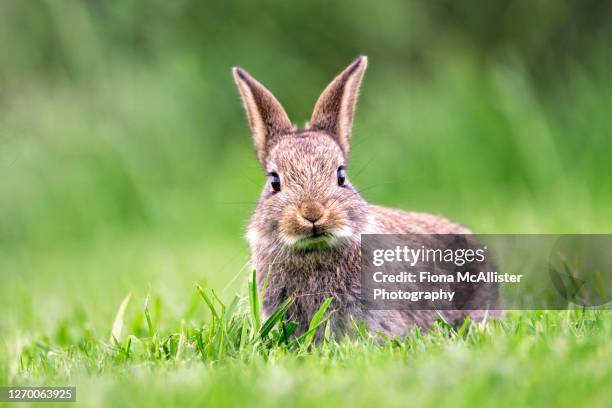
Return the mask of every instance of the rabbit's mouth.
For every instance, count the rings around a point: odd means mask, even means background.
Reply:
[[[295,249],[302,250],[314,250],[323,249],[331,247],[335,240],[335,236],[331,233],[327,232],[314,231],[314,232],[297,240],[293,245]]]

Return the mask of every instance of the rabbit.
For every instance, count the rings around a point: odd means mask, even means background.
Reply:
[[[360,300],[361,272],[360,234],[471,234],[468,229],[436,215],[405,211],[368,204],[349,180],[347,170],[353,120],[359,89],[368,63],[367,56],[360,56],[338,75],[324,90],[316,103],[310,120],[302,130],[294,126],[281,105],[271,92],[241,67],[231,69],[245,109],[258,161],[268,177],[248,227],[247,238],[251,253],[250,264],[256,271],[257,286],[261,289],[266,285],[262,300],[264,317],[270,315],[289,296],[296,298],[286,313],[288,318],[298,323],[297,335],[307,330],[311,318],[326,298],[332,295],[330,327],[336,335],[345,335],[355,328],[355,322],[363,322],[371,333],[381,332],[393,336],[406,336],[416,327],[427,330],[440,316],[450,322],[457,322],[469,315],[474,319],[482,319],[486,312],[475,310],[366,310]],[[492,303],[497,294],[491,293]]]

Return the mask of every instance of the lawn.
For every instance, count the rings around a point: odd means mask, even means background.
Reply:
[[[193,288],[204,308],[188,307],[181,319],[159,319],[167,312],[148,296],[140,305],[131,296],[122,302],[113,321],[109,321],[107,330],[94,330],[84,312],[77,312],[46,334],[13,334],[3,338],[2,383],[19,385],[76,385],[78,404],[85,406],[157,406],[236,405],[265,406],[286,405],[305,406],[406,405],[437,406],[444,404],[455,406],[491,405],[502,406],[546,405],[563,406],[608,406],[611,397],[612,321],[611,311],[510,311],[502,320],[479,323],[468,322],[454,329],[441,320],[427,333],[416,332],[404,339],[391,339],[369,334],[357,325],[350,337],[338,339],[327,333],[322,343],[314,344],[309,333],[297,339],[285,336],[290,328],[277,314],[262,322],[257,317],[258,295],[250,288],[225,306],[209,288]],[[327,316],[324,306],[310,324],[313,329],[325,325]]]
[[[508,311],[503,319],[480,324],[469,322],[458,328],[450,328],[441,320],[427,333],[416,332],[405,339],[387,339],[363,332],[358,325],[350,338],[338,339],[328,336],[323,343],[315,344],[308,337],[297,340],[285,337],[281,329],[256,319],[257,298],[249,286],[251,271],[245,266],[246,248],[225,243],[190,246],[187,242],[159,241],[160,237],[106,242],[23,254],[12,264],[23,272],[8,277],[2,287],[3,326],[0,359],[0,383],[14,385],[76,385],[79,406],[253,405],[341,406],[376,405],[403,406],[407,404],[469,406],[476,404],[511,406],[521,405],[610,406],[612,378],[612,311]],[[325,325],[326,313],[321,315],[320,324]]]

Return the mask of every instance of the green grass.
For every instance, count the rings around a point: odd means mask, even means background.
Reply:
[[[198,286],[196,290],[207,316],[187,314],[177,321],[159,321],[163,311],[149,296],[139,305],[129,296],[124,299],[106,330],[98,331],[91,328],[88,316],[81,315],[65,320],[46,336],[39,333],[3,338],[1,383],[19,385],[76,385],[79,404],[86,406],[238,405],[246,402],[253,406],[289,405],[304,406],[343,406],[366,405],[403,406],[407,403],[429,406],[444,404],[459,406],[487,405],[510,406],[533,404],[563,406],[607,406],[612,398],[612,343],[612,315],[610,311],[509,312],[502,320],[477,323],[466,321],[460,328],[452,328],[440,319],[426,334],[416,330],[406,339],[391,339],[368,333],[357,323],[351,337],[335,338],[327,329],[321,342],[313,343],[313,330],[326,325],[328,301],[313,318],[308,331],[297,339],[291,336],[293,325],[283,319],[284,305],[266,321],[259,321],[260,293],[250,284],[247,296],[237,296],[227,305],[220,300],[215,291]]]

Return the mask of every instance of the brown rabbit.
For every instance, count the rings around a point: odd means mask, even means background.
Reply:
[[[363,321],[371,332],[381,331],[393,335],[405,335],[416,325],[426,328],[441,315],[436,311],[387,310],[380,311],[364,310],[359,298],[361,261],[360,248],[361,234],[464,234],[470,231],[439,216],[422,213],[409,212],[368,204],[350,182],[346,173],[354,112],[359,89],[367,64],[367,57],[361,56],[340,73],[326,88],[317,101],[310,121],[302,131],[295,128],[277,99],[260,83],[240,67],[232,68],[247,115],[258,159],[268,178],[248,228],[247,238],[251,249],[251,264],[256,270],[260,290],[267,277],[268,282],[263,299],[264,314],[270,314],[291,294],[297,299],[288,311],[289,318],[298,322],[300,332],[308,327],[309,320],[327,297],[333,296],[331,326],[336,334],[346,333],[356,322]],[[477,319],[483,313],[463,311],[442,311],[442,315],[450,321],[457,321],[469,313]]]

